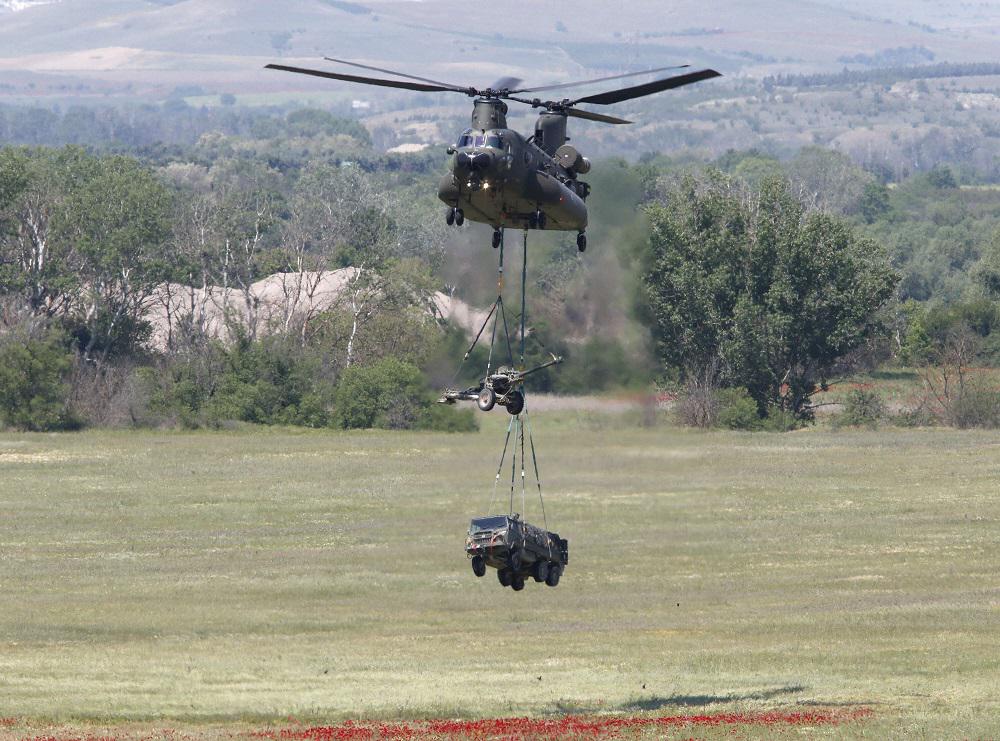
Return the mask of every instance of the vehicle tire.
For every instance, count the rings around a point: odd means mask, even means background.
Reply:
[[[502,232],[498,229],[493,232],[492,239],[492,246],[495,250],[500,246],[502,239]]]
[[[477,404],[481,411],[488,412],[494,408],[496,401],[496,396],[493,390],[488,387],[484,387],[479,393]]]
[[[465,218],[464,213],[461,209],[455,209],[455,225],[461,227],[464,223]]]
[[[578,251],[582,253],[586,250],[587,244],[587,236],[583,233],[579,233],[577,239],[577,243]]]
[[[502,587],[506,587],[511,585],[514,574],[509,568],[502,568],[497,571],[498,580]]]
[[[472,570],[477,577],[483,577],[486,572],[486,563],[484,557],[480,555],[476,555],[471,559]]]
[[[446,225],[450,226],[454,225],[456,217],[456,212],[454,208],[449,208],[446,213]]]
[[[524,408],[525,400],[523,394],[519,391],[514,391],[507,395],[506,409],[511,416],[516,416],[522,412]]]
[[[522,564],[523,560],[521,552],[516,549],[510,552],[508,558],[508,564],[511,570],[515,572],[519,570]]]
[[[537,211],[529,216],[528,221],[528,229],[538,229]]]
[[[534,565],[532,575],[536,583],[545,582],[549,572],[548,563],[542,560],[538,560]]]
[[[561,567],[556,564],[551,564],[545,581],[548,586],[552,587],[556,587],[559,582],[561,574]]]
[[[525,581],[523,575],[513,575],[510,587],[515,591],[520,591],[524,589],[525,585]]]

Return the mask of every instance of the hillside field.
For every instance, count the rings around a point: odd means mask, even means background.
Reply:
[[[0,739],[246,737],[366,718],[417,724],[428,718],[474,719],[507,716],[653,719],[704,716],[719,720],[708,725],[639,726],[625,734],[707,738],[799,736],[802,725],[768,726],[768,716],[842,719],[812,729],[825,737],[986,738],[1000,734],[1000,497],[1000,432],[929,430],[831,431],[821,427],[788,434],[703,433],[639,425],[638,415],[561,411],[540,414],[535,424],[549,525],[570,540],[570,566],[556,590],[530,582],[521,594],[500,587],[492,571],[477,581],[463,553],[465,528],[488,504],[507,415],[481,415],[483,430],[473,435],[244,429],[216,432],[99,431],[60,435],[0,435]],[[535,504],[527,519],[541,521]]]

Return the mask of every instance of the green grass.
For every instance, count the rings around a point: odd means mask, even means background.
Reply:
[[[814,429],[788,434],[707,433],[630,426],[627,417],[559,413],[535,420],[550,525],[570,540],[570,567],[556,590],[531,582],[521,594],[500,588],[492,571],[477,581],[462,551],[467,520],[487,509],[505,419],[493,412],[479,434],[345,433],[258,430],[220,433],[100,432],[60,435],[0,435],[0,714],[0,736],[23,738],[31,729],[178,724],[201,730],[280,724],[290,715],[303,720],[626,712],[666,713],[869,706],[874,717],[828,734],[937,738],[996,736],[1000,727],[1000,497],[1000,433],[935,430],[861,432]]]

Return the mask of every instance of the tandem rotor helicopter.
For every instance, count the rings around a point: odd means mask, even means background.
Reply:
[[[540,229],[578,232],[577,245],[581,252],[586,249],[587,208],[585,202],[591,187],[577,177],[590,171],[591,162],[568,143],[567,118],[571,117],[611,124],[630,124],[627,120],[576,108],[578,104],[611,105],[720,76],[719,72],[707,68],[625,88],[572,99],[552,100],[518,97],[523,94],[544,92],[687,68],[685,64],[582,81],[519,89],[520,80],[505,77],[487,88],[464,87],[363,64],[325,57],[326,61],[404,78],[395,80],[273,64],[265,68],[357,83],[425,92],[455,92],[475,98],[471,125],[447,151],[452,157],[450,173],[444,176],[439,186],[439,197],[447,206],[446,223],[462,226],[466,218],[493,226],[493,248],[500,246],[503,228]],[[527,138],[507,127],[508,100],[543,109],[537,120],[534,134]]]

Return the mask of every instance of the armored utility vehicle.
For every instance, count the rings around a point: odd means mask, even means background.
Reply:
[[[475,518],[471,522],[466,543],[466,553],[470,558],[473,571],[478,578],[484,576],[488,566],[497,569],[497,577],[503,587],[509,586],[516,591],[522,590],[528,577],[552,587],[558,586],[561,575],[568,563],[568,541],[553,533],[521,521],[517,513],[510,515],[503,515]]]

